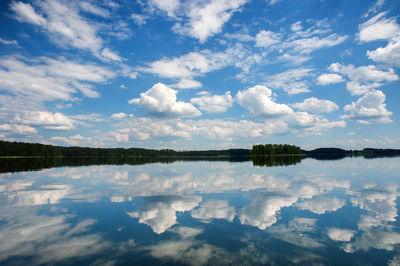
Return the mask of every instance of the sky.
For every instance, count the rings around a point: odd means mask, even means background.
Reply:
[[[168,148],[184,150],[247,148],[260,143],[288,143],[307,149],[322,147],[339,147],[349,149],[361,149],[367,147],[400,148],[400,77],[400,2],[395,0],[303,0],[148,0],[101,0],[97,1],[59,0],[11,1],[3,0],[0,4],[0,115],[0,139],[68,146]]]

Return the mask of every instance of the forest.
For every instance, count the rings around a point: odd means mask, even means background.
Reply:
[[[163,149],[159,150],[139,148],[100,148],[78,147],[68,147],[48,145],[32,143],[0,141],[0,156],[4,157],[8,156],[27,157],[96,157],[101,158],[105,157],[112,158],[143,157],[224,157],[232,157],[249,156],[249,150],[245,149],[212,150],[198,151],[176,151],[169,149]]]
[[[294,157],[292,156],[308,157],[318,159],[339,159],[350,156],[362,156],[366,158],[400,156],[400,149],[383,149],[367,148],[360,150],[346,150],[338,148],[318,148],[310,151],[302,150],[299,146],[284,144],[261,144],[253,145],[252,150],[246,149],[208,150],[199,151],[195,150],[191,151],[177,151],[169,149],[163,149],[159,150],[140,148],[101,148],[79,147],[69,147],[48,145],[35,143],[13,142],[0,140],[0,157],[85,157],[108,158],[121,158],[144,157],[151,158],[160,157],[177,158],[184,157],[188,158],[211,157],[222,157],[231,158],[252,157],[256,157],[260,156],[269,158],[268,161],[272,158],[285,156]],[[256,159],[257,162],[261,160],[262,159]]]

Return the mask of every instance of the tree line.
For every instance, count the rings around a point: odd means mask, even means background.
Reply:
[[[186,157],[223,157],[232,158],[262,156],[272,158],[283,156],[298,156],[309,157],[319,159],[340,159],[349,156],[362,156],[366,158],[400,156],[400,149],[380,149],[366,148],[362,150],[347,150],[336,148],[320,148],[308,151],[302,150],[299,146],[284,144],[261,144],[253,145],[252,150],[246,149],[212,150],[196,151],[177,151],[169,149],[164,149],[158,150],[154,149],[134,148],[101,148],[79,147],[69,147],[48,145],[35,143],[13,142],[0,140],[0,157],[12,156],[27,157],[86,157],[109,158],[151,157],[169,157],[173,158]]]
[[[251,152],[252,157],[253,156],[265,156],[271,158],[271,157],[284,156],[300,156],[302,155],[302,151],[300,147],[294,145],[282,144],[259,144],[257,145],[253,145]]]
[[[245,149],[212,150],[196,151],[177,151],[169,149],[163,149],[159,150],[139,148],[101,148],[79,147],[69,147],[57,146],[34,143],[0,141],[0,156],[40,157],[96,157],[100,158],[107,157],[112,158],[141,157],[193,157],[197,156],[204,157],[230,157],[249,156],[249,150]]]

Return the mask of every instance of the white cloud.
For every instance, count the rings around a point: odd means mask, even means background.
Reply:
[[[312,76],[313,69],[309,68],[295,68],[267,77],[266,82],[268,86],[274,89],[281,89],[285,91],[290,95],[307,92],[311,92],[308,88],[308,83],[305,79]]]
[[[367,55],[370,59],[376,62],[380,62],[396,66],[400,66],[400,26],[396,22],[396,18],[392,18],[386,19],[383,17],[388,13],[382,12],[359,26],[360,31],[358,35],[359,40],[363,42],[368,42],[380,40],[388,40],[388,43],[386,47],[380,47],[375,50],[368,50]]]
[[[148,67],[140,68],[138,69],[146,72],[153,73],[159,75],[160,77],[173,78],[188,78],[199,75],[218,69],[222,67],[224,62],[218,58],[221,57],[226,57],[221,54],[214,56],[207,50],[200,53],[198,52],[193,52],[183,55],[179,57],[175,57],[171,59],[165,58],[150,63]]]
[[[107,69],[99,66],[88,64],[82,64],[75,62],[66,60],[62,58],[58,59],[53,59],[44,57],[29,59],[18,56],[9,56],[0,58],[0,78],[2,81],[0,84],[0,89],[9,91],[13,94],[20,94],[29,96],[35,99],[48,100],[72,100],[76,99],[74,95],[79,90],[85,95],[92,98],[99,97],[99,93],[92,89],[92,85],[86,82],[104,82],[116,75]]]
[[[0,131],[2,131],[6,133],[7,134],[20,134],[24,135],[35,134],[37,133],[36,129],[30,126],[25,125],[13,124],[0,124]]]
[[[203,233],[203,229],[193,228],[189,227],[179,226],[180,227],[175,227],[170,229],[169,231],[172,232],[176,233],[183,239],[189,239],[193,238],[202,233]]]
[[[112,52],[109,48],[105,48],[101,51],[101,55],[107,62],[108,60],[113,61],[120,61],[118,62],[122,61],[122,59],[119,55],[114,52]]]
[[[234,12],[239,11],[240,7],[246,3],[246,0],[212,0],[207,2],[199,1],[201,2],[191,2],[187,11],[185,11],[185,21],[182,25],[179,21],[174,25],[173,30],[178,33],[196,38],[203,43],[210,37],[220,32],[224,24],[230,19]]]
[[[303,26],[300,24],[303,22],[299,21],[297,22],[292,24],[290,28],[291,28],[291,30],[295,32],[299,31],[303,29]]]
[[[180,119],[157,119],[138,117],[126,118],[114,125],[115,129],[109,133],[111,139],[108,141],[113,142],[118,135],[120,140],[138,141],[142,146],[144,142],[151,146],[151,140],[172,141],[167,143],[171,147],[182,147],[172,140],[182,140],[182,146],[184,140],[191,140],[191,143],[196,142],[204,142],[204,149],[213,145],[220,148],[232,147],[232,141],[240,140],[245,143],[254,143],[254,138],[258,138],[267,136],[285,134],[292,132],[298,134],[320,134],[322,132],[335,127],[346,127],[345,121],[328,121],[327,119],[304,112],[293,112],[291,115],[281,116],[266,119],[262,122],[255,122],[247,120],[215,119],[184,120]],[[188,148],[192,147],[189,144]]]
[[[282,0],[271,0],[267,1],[269,5],[273,5],[281,1]]]
[[[379,69],[375,65],[361,66],[356,68],[352,65],[345,66],[338,63],[334,63],[330,65],[328,69],[333,72],[339,73],[346,76],[351,80],[346,84],[346,89],[353,95],[361,95],[382,85],[378,82],[389,82],[396,81],[400,78],[395,73],[394,69],[388,67],[387,71]]]
[[[39,210],[33,207],[28,208],[23,211],[10,211],[9,208],[3,208],[3,213],[8,213],[4,220],[5,222],[1,229],[0,240],[0,261],[3,262],[20,256],[32,258],[31,264],[39,265],[42,264],[58,264],[73,259],[81,258],[92,255],[100,254],[111,247],[110,243],[97,234],[89,234],[89,228],[97,221],[89,219],[78,221],[74,224],[70,223],[65,216],[39,216],[35,213]],[[14,237],[23,235],[25,237]]]
[[[16,13],[16,19],[21,22],[25,22],[32,23],[38,25],[42,25],[46,24],[46,19],[41,15],[36,13],[34,9],[29,3],[17,2],[13,2],[10,4],[10,8]]]
[[[268,47],[274,44],[279,43],[281,38],[280,35],[268,30],[269,31],[262,30],[256,35],[255,40],[256,42],[255,46],[258,47]]]
[[[292,48],[294,53],[298,52],[304,54],[308,54],[318,49],[335,46],[343,42],[347,39],[347,36],[339,36],[336,34],[332,34],[328,36],[320,38],[320,37],[315,36],[311,38],[304,38],[298,39],[288,43],[288,47]]]
[[[356,81],[350,81],[346,83],[346,88],[351,94],[352,95],[363,95],[368,92],[374,89],[379,88],[383,84],[376,82],[364,84],[360,84],[360,82]]]
[[[179,92],[173,89],[172,89],[161,83],[157,83],[151,88],[147,91],[140,94],[140,98],[135,98],[129,101],[129,103],[133,103],[141,105],[149,114],[154,115],[160,117],[191,117],[200,116],[201,112],[192,105],[193,104],[177,101],[176,94]]]
[[[90,137],[84,137],[78,134],[79,135],[75,135],[67,137],[54,136],[50,138],[50,140],[58,142],[61,142],[65,144],[76,146],[86,146],[90,143],[92,143],[92,138]]]
[[[361,81],[359,82],[374,81],[378,82],[385,81],[389,82],[391,81],[395,81],[399,79],[399,78],[391,67],[387,71],[379,70],[375,65],[361,66],[356,68],[352,65],[345,66],[337,63],[333,63],[329,68],[331,70],[348,76],[352,80]]]
[[[57,0],[43,0],[36,3],[45,16],[39,15],[31,5],[20,2],[12,2],[11,9],[16,13],[16,19],[22,22],[26,22],[41,26],[49,36],[50,40],[63,47],[73,47],[79,49],[90,51],[95,56],[102,60],[115,60],[121,59],[114,52],[112,56],[106,50],[102,52],[107,56],[102,55],[101,51],[103,47],[103,40],[98,36],[97,32],[100,28],[95,23],[91,22],[79,15],[79,9],[99,15],[106,15],[107,10],[95,6],[89,3],[81,3],[79,7],[71,3],[62,3]]]
[[[376,249],[380,249],[389,251],[393,251],[395,246],[400,243],[400,234],[395,232],[375,230],[371,230],[366,232],[359,238],[352,243],[347,244],[344,248],[344,251],[350,253],[357,252],[355,251],[360,250],[367,251],[372,248]]]
[[[288,106],[284,104],[278,104],[272,100],[272,92],[269,88],[259,85],[255,86],[243,91],[238,91],[236,98],[236,102],[248,110],[253,116],[266,118],[271,117],[275,117],[293,113],[293,110]]]
[[[131,18],[136,24],[140,26],[146,24],[148,18],[147,16],[142,14],[138,14],[132,13],[130,17],[131,17]]]
[[[198,209],[192,210],[191,215],[194,218],[202,220],[207,222],[213,219],[224,219],[229,221],[232,222],[235,216],[235,209],[233,206],[229,206],[228,202],[223,200],[209,200],[208,202],[202,203]]]
[[[200,107],[198,108],[209,113],[211,113],[226,112],[228,108],[230,108],[231,107],[233,103],[233,99],[229,91],[222,95],[207,95],[195,98],[192,98],[190,102]]]
[[[178,83],[173,84],[169,85],[174,88],[185,89],[199,88],[202,87],[202,83],[199,82],[195,80],[189,78],[182,78],[184,79],[180,79]]]
[[[225,38],[237,40],[243,42],[247,42],[254,41],[255,39],[254,37],[246,33],[227,33],[223,35]]]
[[[185,88],[186,87],[199,86],[198,82],[193,80],[193,77],[197,76],[201,76],[207,73],[221,69],[228,66],[233,66],[242,69],[244,73],[248,73],[253,65],[261,62],[262,58],[260,55],[254,53],[238,42],[235,46],[220,52],[212,52],[209,50],[202,50],[198,52],[190,52],[179,57],[167,58],[165,57],[156,61],[149,63],[144,67],[138,67],[137,70],[142,72],[155,74],[163,78],[178,78],[181,80],[172,86]]]
[[[264,230],[272,225],[277,222],[276,214],[279,212],[282,207],[286,207],[290,206],[297,201],[297,197],[287,194],[276,192],[272,192],[270,193],[258,193],[252,200],[250,204],[242,208],[239,212],[239,219],[242,224],[246,224],[258,227],[259,229]]]
[[[368,214],[372,216],[372,218],[368,218],[363,215],[360,220],[358,225],[360,229],[364,229],[368,230],[372,227],[387,223],[396,221],[398,215],[398,211],[396,205],[396,200],[398,196],[397,186],[395,185],[384,187],[379,186],[375,184],[368,184],[362,189],[358,191],[348,191],[347,193],[353,196],[351,199],[353,206],[359,206],[360,209],[367,210]]]
[[[386,47],[380,47],[373,51],[367,51],[367,56],[372,60],[376,62],[380,62],[396,66],[400,66],[400,37],[398,37],[391,40],[390,40]]]
[[[23,112],[15,115],[14,122],[21,124],[37,126],[41,126],[47,129],[54,130],[69,130],[74,129],[74,124],[72,120],[63,114],[58,112],[56,113],[52,113],[44,111],[39,111],[33,112],[32,110],[28,112]]]
[[[350,119],[355,120],[362,124],[377,123],[389,123],[393,121],[388,117],[393,114],[386,109],[385,99],[385,95],[380,90],[374,90],[367,93],[356,101],[348,105],[344,106],[343,110],[351,114],[342,116],[343,119]]]
[[[0,38],[0,43],[4,44],[5,45],[18,45],[18,42],[15,40],[7,40]]]
[[[144,198],[145,202],[141,208],[138,212],[129,212],[126,214],[133,218],[139,218],[139,222],[150,226],[155,233],[160,234],[164,232],[171,227],[177,223],[177,219],[176,212],[182,212],[189,211],[196,207],[201,201],[201,197],[195,196],[159,196],[157,197],[152,197]]]
[[[291,66],[295,66],[303,64],[303,63],[308,61],[312,58],[310,56],[297,54],[295,55],[289,53],[285,53],[278,57],[279,60],[286,62],[286,65]]]
[[[367,21],[359,26],[360,31],[357,36],[359,40],[363,42],[367,42],[379,40],[389,40],[394,37],[398,36],[400,33],[400,28],[395,19],[394,18],[390,19],[384,19],[383,17],[388,13],[382,12]]]
[[[345,205],[345,200],[341,199],[333,198],[319,197],[308,200],[296,204],[300,209],[307,210],[317,214],[323,214],[327,212],[330,212],[335,211],[339,209]]]
[[[89,2],[79,2],[79,5],[81,9],[82,10],[89,13],[105,18],[109,18],[110,16],[110,12],[106,9],[96,6]]]
[[[362,16],[365,18],[366,18],[372,13],[376,13],[378,10],[379,9],[384,5],[385,1],[386,0],[377,0],[375,4],[374,2],[374,6],[373,4],[369,10]]]
[[[115,113],[111,115],[111,118],[114,119],[122,119],[128,116],[127,115],[126,113]]]
[[[331,101],[327,100],[322,100],[312,97],[304,100],[303,102],[299,103],[291,104],[291,106],[300,110],[312,112],[310,113],[325,113],[323,112],[329,113],[339,109],[338,105],[335,103]]]
[[[327,234],[331,240],[338,241],[349,242],[354,235],[355,233],[355,231],[346,229],[332,228],[328,228]]]
[[[149,3],[148,3],[151,8],[156,8],[162,11],[168,12],[167,13],[167,15],[171,17],[175,17],[175,13],[176,13],[180,6],[180,0],[150,0]]]
[[[342,76],[341,76],[337,74],[323,74],[318,77],[317,82],[318,84],[323,85],[333,84],[343,82],[345,81]]]

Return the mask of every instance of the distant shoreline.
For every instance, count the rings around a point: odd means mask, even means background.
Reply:
[[[274,157],[297,156],[320,159],[338,159],[346,157],[355,157],[362,156],[366,158],[400,156],[400,149],[385,149],[367,148],[360,150],[347,150],[339,148],[319,148],[309,151],[301,149],[297,146],[284,144],[276,144],[254,145],[252,150],[248,149],[205,150],[197,150],[177,151],[170,149],[160,149],[162,150],[139,148],[96,148],[72,146],[70,147],[57,146],[34,143],[0,141],[0,158],[6,159],[19,158],[63,157],[64,158],[72,157],[91,158],[95,157],[100,158],[109,158],[113,157],[122,158],[188,158],[192,157],[203,158],[209,158],[213,157],[218,158],[243,157],[260,157]]]

